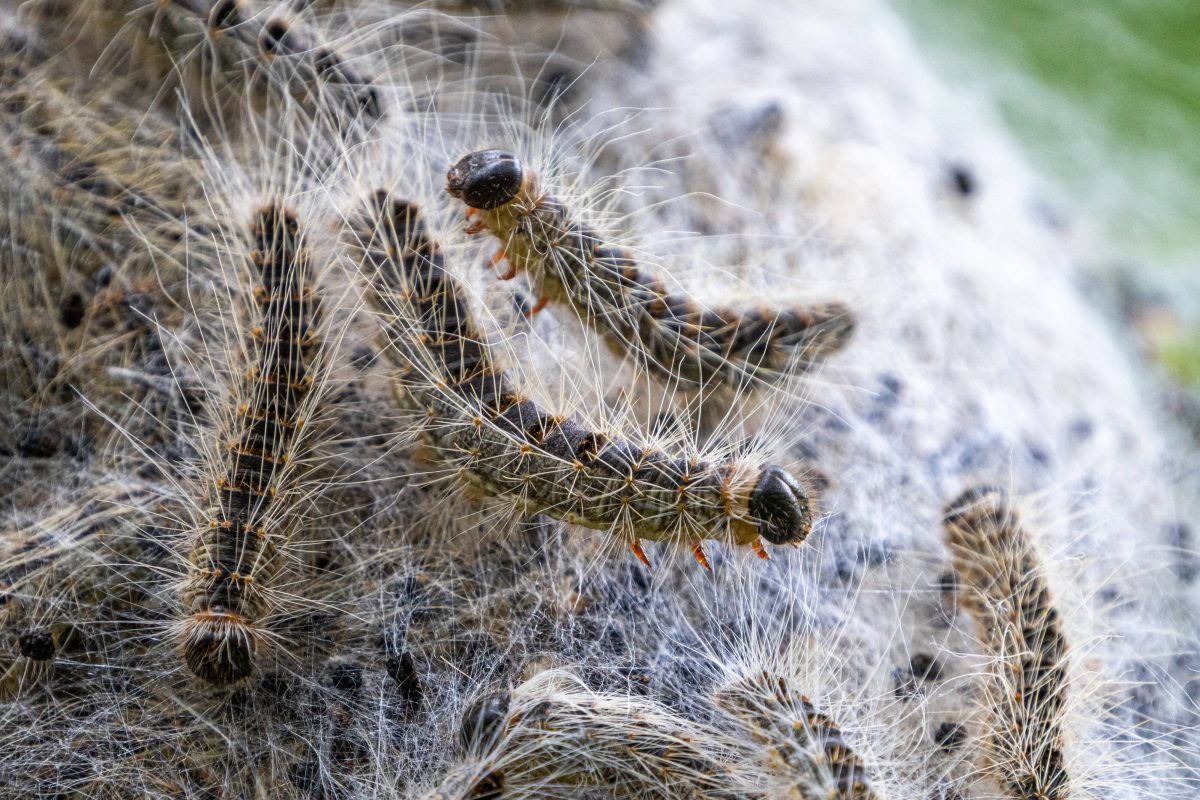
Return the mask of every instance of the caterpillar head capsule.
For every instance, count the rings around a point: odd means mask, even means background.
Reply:
[[[187,619],[182,645],[184,660],[194,675],[215,686],[228,686],[249,677],[253,670],[257,644],[254,630],[241,615],[217,606]]]
[[[510,693],[501,691],[486,694],[476,700],[468,707],[463,716],[459,734],[460,744],[463,751],[476,750],[485,751],[491,747],[503,733],[508,718],[511,701]]]
[[[811,505],[808,493],[799,481],[782,468],[775,466],[767,466],[762,471],[750,497],[749,510],[754,519],[760,536],[768,542],[777,545],[803,542],[812,530]]]
[[[520,190],[524,177],[524,170],[520,161],[514,154],[500,150],[484,150],[469,154],[458,161],[448,172],[446,189],[449,194],[471,207],[486,210],[496,209],[511,201]]]

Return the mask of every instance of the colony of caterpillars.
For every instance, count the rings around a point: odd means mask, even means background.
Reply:
[[[0,554],[6,653],[0,658],[0,696],[12,709],[56,696],[87,721],[101,708],[67,678],[94,680],[105,664],[70,648],[89,635],[131,659],[112,631],[131,631],[131,648],[175,669],[175,691],[208,698],[209,706],[173,706],[170,725],[190,732],[246,723],[232,712],[250,689],[268,704],[283,661],[294,674],[308,664],[286,651],[320,639],[320,622],[297,624],[289,609],[353,600],[324,594],[301,531],[321,517],[310,477],[338,413],[328,377],[351,361],[341,340],[368,318],[398,413],[407,415],[414,458],[441,482],[467,489],[463,506],[491,497],[524,519],[561,521],[619,542],[650,570],[645,540],[686,549],[705,570],[713,568],[705,542],[749,548],[766,560],[772,547],[804,543],[818,514],[816,492],[794,468],[734,447],[698,456],[631,431],[599,430],[574,408],[557,408],[526,393],[474,303],[464,275],[402,183],[387,174],[340,206],[335,237],[325,236],[331,220],[306,216],[284,198],[285,180],[253,197],[251,207],[212,223],[184,168],[161,158],[180,136],[167,117],[149,113],[135,129],[122,129],[122,85],[112,89],[112,107],[80,100],[54,69],[55,23],[77,27],[81,18],[129,28],[200,75],[180,82],[201,97],[184,138],[202,133],[208,118],[257,114],[282,100],[308,122],[307,137],[331,136],[349,148],[390,112],[381,85],[293,14],[275,16],[252,2],[130,2],[35,8],[46,19],[32,32],[11,21],[4,40],[3,131],[8,147],[5,244],[13,284],[49,287],[69,298],[87,285],[119,300],[126,366],[106,373],[118,382],[134,375],[166,428],[176,419],[204,444],[172,452],[173,483],[194,512],[175,538],[155,534],[165,517],[150,470],[73,514],[35,514],[63,498],[36,492]],[[660,701],[592,688],[564,671],[542,670],[515,688],[485,694],[462,714],[462,760],[428,797],[466,800],[531,796],[882,798],[854,738],[785,675],[753,673],[712,693],[713,720],[687,719]],[[464,148],[460,159],[443,165],[445,191],[465,219],[463,234],[497,240],[491,266],[501,279],[523,274],[536,294],[531,313],[564,312],[671,392],[721,405],[782,385],[840,353],[856,328],[853,310],[837,300],[792,307],[708,307],[679,291],[591,225],[514,151]],[[996,490],[977,490],[951,503],[944,519],[954,568],[989,655],[980,767],[1010,798],[1069,798],[1061,725],[1068,647],[1036,558],[1006,501]],[[200,270],[222,260],[239,276],[226,290],[235,311],[221,318],[230,354],[221,385],[199,386],[182,371],[147,366],[183,327],[180,296],[147,313],[131,305],[137,278],[174,270],[176,284],[212,279]],[[328,746],[306,757],[281,745],[265,770],[305,796],[337,796],[334,768],[369,759],[378,743],[362,737],[362,668],[338,662],[325,683]],[[22,405],[9,425],[44,419],[62,426],[67,366],[48,366],[30,312],[39,300],[21,295],[5,308],[5,375]],[[253,755],[231,749],[202,763],[175,751],[178,774],[127,767],[154,796],[193,796],[193,785],[218,785]],[[412,654],[380,631],[397,719],[415,720],[433,693]],[[370,311],[334,330],[317,259],[349,262]],[[100,797],[104,776],[34,777],[27,786]],[[99,306],[66,299],[58,323],[71,335],[85,321],[101,337]],[[120,719],[151,731],[171,702],[139,696]],[[8,453],[32,461],[56,447],[25,431]],[[70,623],[70,610],[91,603],[103,609],[91,634]],[[118,411],[96,398],[92,407],[126,440]],[[109,561],[77,559],[104,535]],[[39,476],[21,474],[4,479],[11,495]],[[55,586],[92,569],[76,594]],[[160,615],[147,621],[131,610],[154,601]],[[414,577],[401,585],[408,594],[433,590]],[[229,88],[253,88],[246,111]]]

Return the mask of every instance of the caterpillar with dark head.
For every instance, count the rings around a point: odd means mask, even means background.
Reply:
[[[303,104],[309,111],[318,113],[344,134],[355,130],[358,124],[371,124],[386,115],[382,90],[370,74],[354,64],[352,58],[328,42],[322,34],[321,15],[297,3],[268,3],[255,0],[89,0],[77,3],[44,2],[35,4],[45,29],[58,31],[74,45],[91,37],[95,47],[108,48],[124,34],[132,47],[143,50],[146,63],[159,65],[163,71],[157,80],[169,82],[183,76],[197,81],[207,104],[192,104],[189,109],[197,118],[213,110],[206,105],[216,99],[220,115],[245,98],[260,106],[266,101]]]
[[[989,714],[987,752],[993,771],[1014,799],[1065,800],[1070,796],[1070,782],[1064,758],[1064,708],[1068,694],[1067,642],[1037,554],[1002,490],[986,485],[966,491],[946,507],[944,523],[958,586],[979,626],[989,664],[984,696]]]
[[[510,267],[503,279],[524,271],[540,293],[534,311],[551,302],[567,303],[577,315],[601,332],[607,344],[620,354],[633,353],[648,370],[666,384],[691,389],[724,385],[737,388],[776,382],[796,369],[805,370],[844,347],[854,330],[854,315],[843,303],[829,302],[807,308],[763,309],[705,308],[687,296],[670,292],[663,280],[642,270],[629,250],[607,243],[600,233],[578,219],[564,201],[548,193],[537,173],[510,152],[484,149],[461,158],[447,173],[447,192],[467,205],[471,233],[489,231],[502,245],[493,262],[507,261]]]
[[[428,800],[499,800],[503,798],[562,798],[620,797],[671,800],[706,798],[713,800],[761,800],[763,796],[737,769],[738,744],[702,723],[687,719],[653,699],[593,691],[574,674],[553,669],[539,672],[512,691],[486,696],[463,717],[463,762],[451,769],[437,788],[423,796]]]
[[[386,316],[391,349],[402,371],[396,379],[397,394],[408,407],[422,411],[427,420],[422,433],[438,459],[456,468],[464,479],[486,495],[510,499],[528,514],[541,513],[589,528],[608,531],[623,540],[647,564],[639,539],[687,543],[701,564],[708,565],[700,542],[711,539],[752,546],[765,557],[762,540],[776,545],[802,542],[811,530],[814,505],[810,489],[782,467],[729,458],[709,460],[680,457],[623,438],[584,428],[569,417],[549,413],[521,394],[493,360],[460,284],[447,272],[441,250],[431,238],[414,205],[380,191],[358,224],[357,238],[371,276],[373,301]]]
[[[863,759],[848,742],[836,722],[818,709],[808,697],[792,692],[786,677],[763,671],[732,682],[718,691],[716,701],[740,720],[747,730],[765,749],[765,758],[773,775],[786,784],[788,797],[819,797],[834,800],[875,800],[878,796],[872,789]]]
[[[308,251],[295,214],[278,205],[268,205],[257,212],[251,231],[253,243],[249,259],[258,282],[252,292],[258,320],[248,336],[252,360],[233,399],[232,425],[207,495],[207,525],[197,533],[190,548],[188,573],[180,594],[184,616],[179,646],[191,672],[216,686],[233,684],[249,676],[264,638],[261,622],[270,609],[269,585],[282,569],[281,549],[294,524],[288,488],[301,468],[311,443],[304,428],[311,418],[311,395],[314,385],[314,366],[321,351],[321,301],[309,276]]]

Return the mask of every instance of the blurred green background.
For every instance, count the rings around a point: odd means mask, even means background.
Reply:
[[[1041,172],[1063,191],[1073,209],[1096,224],[1108,240],[1101,269],[1124,269],[1139,281],[1166,291],[1191,324],[1200,319],[1200,0],[892,0],[937,71],[957,89],[966,89],[991,101]]]
[[[1200,0],[890,0],[908,24],[917,43],[946,81],[994,108],[1029,155],[1031,162],[1064,196],[1070,211],[1101,238],[1090,267],[1114,288],[1115,304],[1136,345],[1188,394],[1200,441]]]

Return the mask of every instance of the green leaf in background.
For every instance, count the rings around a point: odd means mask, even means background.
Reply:
[[[1187,335],[1160,343],[1157,348],[1156,357],[1170,375],[1184,385],[1194,390],[1200,390],[1200,331],[1193,330]]]
[[[1137,270],[1170,292],[1186,314],[1200,312],[1200,3],[1196,0],[892,0],[940,72],[957,86],[988,94],[1032,156],[1033,162],[1071,198],[1076,208],[1101,226],[1113,246],[1111,258]]]

